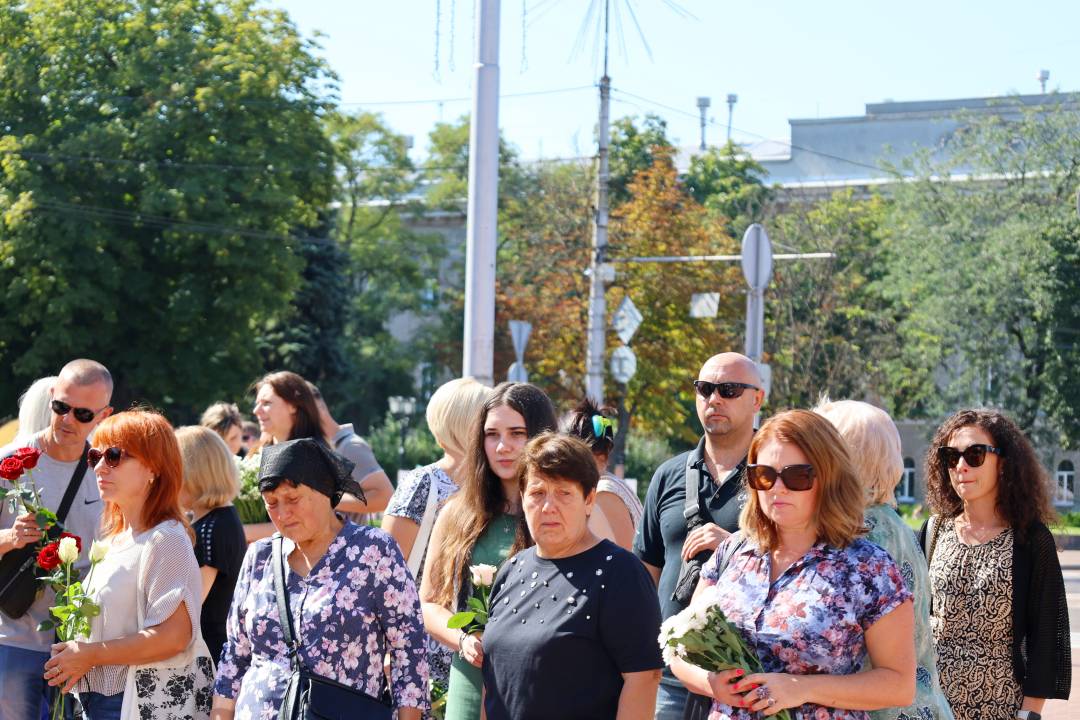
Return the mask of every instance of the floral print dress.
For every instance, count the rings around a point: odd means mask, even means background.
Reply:
[[[733,554],[722,574],[718,572],[721,561],[729,553],[723,543],[704,567],[700,576],[707,585],[720,585],[719,605],[730,622],[737,627],[760,659],[765,672],[838,675],[858,673],[866,659],[865,631],[912,596],[897,565],[882,548],[859,538],[843,550],[820,542],[770,583],[771,556],[747,542]],[[867,720],[868,712],[830,708],[806,703],[790,711],[794,720]],[[756,713],[714,702],[708,720],[754,720]]]
[[[389,651],[391,660],[390,692],[395,706],[426,708],[428,677],[424,630],[417,589],[394,539],[380,530],[347,522],[306,578],[289,571],[286,580],[289,604],[300,645],[300,661],[309,671],[379,697],[384,687],[383,657]],[[252,544],[244,559],[226,628],[227,636],[218,671],[214,693],[236,700],[235,720],[275,720],[292,670],[282,634],[274,587],[271,540],[265,539]],[[291,551],[291,542],[285,541],[286,552]]]

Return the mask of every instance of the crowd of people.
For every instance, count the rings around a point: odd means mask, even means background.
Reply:
[[[74,693],[73,714],[92,720],[143,718],[230,719],[324,717],[478,720],[574,718],[748,720],[787,711],[796,719],[1038,720],[1047,698],[1068,698],[1071,681],[1070,632],[1046,476],[1029,441],[1005,414],[992,410],[959,410],[938,428],[924,462],[930,517],[917,534],[897,514],[894,490],[903,472],[899,433],[887,412],[861,401],[824,399],[815,408],[780,411],[754,429],[766,394],[755,363],[737,353],[722,353],[706,360],[693,383],[702,436],[696,447],[659,465],[643,502],[609,467],[616,434],[611,412],[585,400],[560,417],[548,395],[531,383],[505,383],[491,389],[469,378],[451,380],[431,395],[425,419],[444,456],[412,471],[394,488],[362,437],[333,418],[318,388],[292,372],[273,372],[253,384],[255,427],[247,425],[235,404],[208,407],[199,426],[175,427],[155,409],[111,407],[112,377],[100,362],[76,360],[30,386],[20,405],[20,435],[0,456],[28,446],[40,452],[33,482],[69,532],[108,543],[85,587],[99,608],[84,636],[63,642],[38,628],[55,600],[47,590],[21,615],[0,614],[0,720],[41,719],[58,691]],[[660,653],[660,623],[710,596],[760,660],[761,671],[704,668]],[[0,508],[0,557],[43,541],[39,519],[7,502]],[[234,506],[241,464],[255,469],[270,523],[244,526]],[[475,607],[479,591],[487,623],[456,622],[456,613]]]

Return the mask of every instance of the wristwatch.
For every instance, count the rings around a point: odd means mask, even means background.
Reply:
[[[1041,714],[1035,711],[1029,710],[1018,710],[1015,717],[1019,720],[1041,720]]]

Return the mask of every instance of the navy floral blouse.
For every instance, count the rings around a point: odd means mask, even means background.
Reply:
[[[378,697],[385,686],[382,658],[389,651],[391,660],[390,691],[396,707],[428,707],[428,671],[423,624],[417,589],[395,541],[381,530],[347,522],[306,578],[289,571],[286,583],[303,665],[310,671]],[[291,672],[274,591],[271,539],[255,542],[245,555],[226,628],[227,637],[216,676],[215,694],[236,700],[235,719],[244,720],[276,718]]]
[[[749,646],[757,652],[765,672],[844,675],[858,672],[866,661],[865,631],[912,596],[897,565],[881,547],[859,538],[842,550],[819,542],[773,582],[769,582],[771,558],[748,541],[734,553],[723,573],[718,576],[720,560],[728,554],[723,543],[703,568],[701,578],[708,585],[719,585],[719,604],[727,619],[741,631]],[[794,720],[866,720],[868,713],[806,704],[792,710]],[[734,708],[714,701],[708,720],[750,720],[757,715],[745,709]]]

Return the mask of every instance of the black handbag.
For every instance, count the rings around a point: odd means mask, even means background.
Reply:
[[[375,698],[360,690],[314,674],[302,666],[299,653],[300,643],[294,631],[285,583],[285,559],[282,546],[282,535],[274,533],[272,557],[276,596],[284,641],[289,650],[292,671],[279,712],[279,720],[391,720],[393,711],[389,688],[384,687],[381,698]]]
[[[10,618],[15,619],[23,616],[33,604],[40,588],[38,578],[45,574],[36,564],[39,549],[36,543],[9,551],[0,558],[0,611]],[[58,522],[46,530],[46,542],[51,542],[57,539],[64,530],[62,523],[64,521],[87,469],[89,444],[86,444],[81,457],[74,471],[56,514]]]

